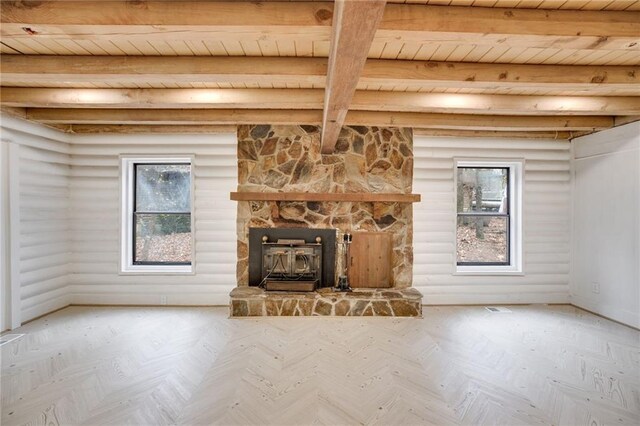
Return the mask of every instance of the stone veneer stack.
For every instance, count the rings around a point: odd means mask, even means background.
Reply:
[[[316,126],[296,126],[244,125],[238,127],[238,192],[364,193],[394,193],[411,194],[413,174],[412,130],[405,128],[389,128],[354,126],[343,128],[333,155],[321,155],[320,128]],[[240,201],[238,205],[237,225],[238,249],[237,279],[239,286],[248,286],[248,227],[287,227],[336,228],[344,232],[363,231],[385,231],[393,234],[393,251],[392,260],[394,284],[395,288],[409,288],[412,283],[413,245],[413,213],[411,203],[379,203],[375,216],[373,202],[294,202]]]

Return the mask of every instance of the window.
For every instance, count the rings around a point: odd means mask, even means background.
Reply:
[[[522,162],[514,162],[458,161],[456,165],[456,271],[464,273],[521,273],[521,266],[521,178]]]
[[[122,272],[149,272],[170,273],[192,272],[193,244],[192,219],[192,197],[191,158],[164,158],[122,158],[123,185]]]

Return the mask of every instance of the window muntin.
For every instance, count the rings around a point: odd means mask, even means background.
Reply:
[[[459,166],[457,170],[457,219],[456,242],[457,266],[507,266],[511,264],[511,225],[510,180],[511,172],[509,167]]]
[[[191,220],[191,165],[183,163],[145,163],[133,163],[133,187],[132,236],[133,240],[132,265],[191,265],[192,249]]]

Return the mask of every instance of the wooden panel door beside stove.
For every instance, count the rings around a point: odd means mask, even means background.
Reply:
[[[354,232],[349,254],[349,267],[348,276],[351,287],[356,288],[387,288],[393,286],[393,280],[391,264],[392,254],[392,234],[387,232]]]

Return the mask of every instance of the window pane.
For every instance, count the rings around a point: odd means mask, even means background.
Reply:
[[[458,212],[493,212],[508,213],[507,191],[508,179],[508,168],[473,168],[459,167],[457,173],[458,173],[457,180],[457,206]]]
[[[508,262],[508,222],[506,217],[486,216],[482,217],[476,216],[458,216],[457,235],[457,263],[504,263]]]
[[[190,263],[192,251],[191,244],[191,219],[190,214],[136,214],[135,262],[142,262]]]
[[[190,191],[190,164],[161,165],[147,164],[138,164],[136,167],[136,211],[147,212],[190,212],[190,202],[191,198]]]

